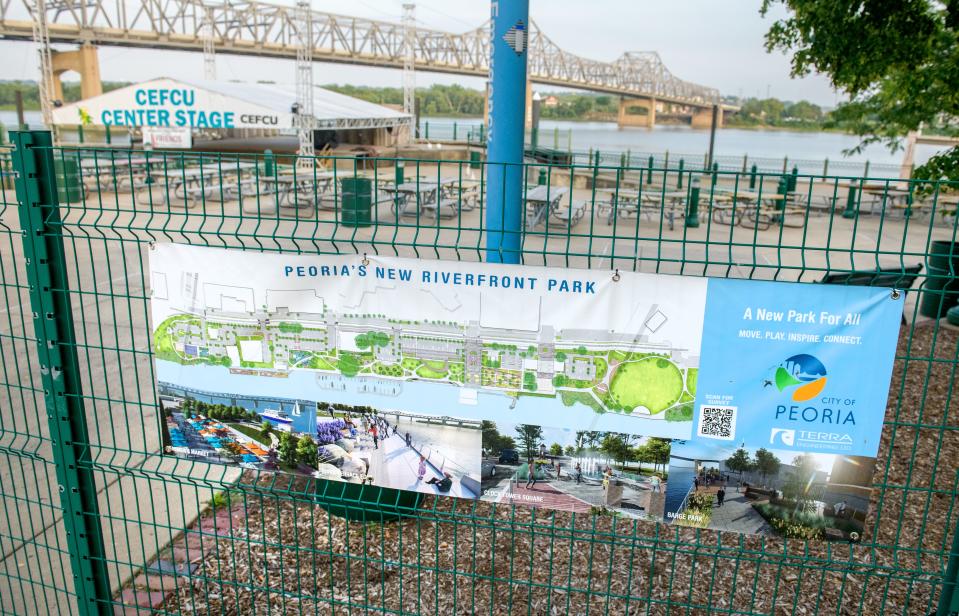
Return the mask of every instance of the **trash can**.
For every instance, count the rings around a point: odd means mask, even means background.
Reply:
[[[959,243],[946,240],[939,240],[932,243],[925,268],[926,279],[922,287],[922,295],[919,311],[923,316],[939,319],[946,315],[950,308],[959,305]]]
[[[271,177],[275,174],[276,163],[274,153],[269,149],[265,149],[263,157],[263,163],[262,172],[264,176]]]
[[[341,210],[340,221],[344,226],[359,227],[366,227],[371,226],[372,192],[372,182],[369,178],[353,177],[342,179],[341,186]]]
[[[474,150],[470,152],[470,169],[479,169],[481,166],[481,152]]]
[[[80,157],[78,152],[63,150],[54,153],[54,168],[56,177],[58,198],[61,202],[69,203],[82,201],[84,197],[84,190],[80,170]]]

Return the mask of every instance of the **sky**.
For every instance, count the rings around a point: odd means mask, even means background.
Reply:
[[[765,53],[763,37],[775,18],[786,14],[780,7],[764,19],[759,13],[760,0],[720,2],[713,0],[682,0],[671,2],[595,0],[591,2],[567,0],[530,0],[530,16],[542,31],[565,50],[588,58],[610,61],[627,51],[657,51],[671,72],[680,78],[719,89],[722,94],[749,97],[773,96],[785,100],[808,100],[830,108],[841,100],[825,77],[818,75],[791,80],[789,59],[780,52]],[[106,81],[139,81],[161,76],[186,79],[203,78],[202,54],[105,47],[100,50],[101,76]],[[480,26],[489,17],[489,2],[478,0],[417,0],[415,17],[420,26],[458,32]],[[217,59],[217,78],[228,80],[268,80],[290,83],[294,80],[294,61],[220,55]],[[401,71],[340,65],[317,64],[313,78],[316,84],[339,83],[401,87]],[[399,22],[403,0],[312,0],[316,10]],[[30,43],[0,42],[0,56],[9,59],[0,65],[0,79],[37,79],[36,55]],[[468,87],[483,88],[481,79],[418,72],[417,86],[459,83]],[[282,4],[292,4],[291,0],[274,0]]]

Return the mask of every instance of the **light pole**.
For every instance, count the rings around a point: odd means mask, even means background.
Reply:
[[[527,52],[529,33],[529,0],[493,1],[491,2],[490,43],[490,87],[488,97],[488,177],[486,225],[486,261],[501,263],[520,263],[522,212],[521,206],[523,173],[525,94],[527,71]]]

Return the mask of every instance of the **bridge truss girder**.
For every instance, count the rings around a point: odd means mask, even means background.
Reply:
[[[106,45],[137,46],[156,48],[204,50],[203,31],[212,16],[213,40],[217,53],[296,58],[297,38],[295,7],[248,1],[216,3],[200,0],[46,0],[50,39],[54,42],[90,42]],[[564,51],[532,22],[529,45],[529,77],[535,83],[577,88],[637,98],[649,98],[701,107],[721,102],[718,90],[679,79],[670,72],[655,52],[628,52],[611,62],[593,60]],[[314,60],[399,68],[404,68],[404,25],[397,23],[313,11]],[[415,27],[415,70],[483,76],[488,76],[489,28],[487,23],[465,33],[452,33]],[[31,40],[35,0],[0,0],[0,38]]]

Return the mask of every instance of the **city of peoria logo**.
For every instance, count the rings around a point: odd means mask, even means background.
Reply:
[[[818,358],[807,354],[799,354],[788,358],[779,365],[775,371],[774,380],[776,386],[780,392],[791,390],[792,394],[792,400],[799,402],[807,401],[819,395],[823,390],[826,384],[827,376],[826,368]]]

